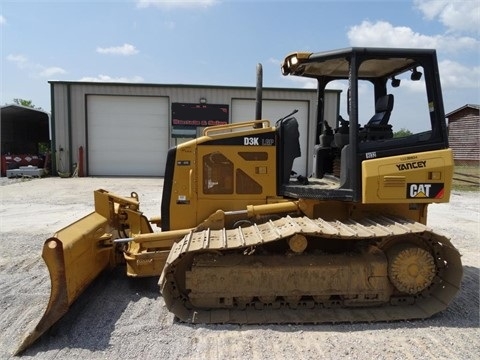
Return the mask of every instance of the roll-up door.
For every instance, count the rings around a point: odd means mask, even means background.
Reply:
[[[88,172],[90,176],[163,176],[165,167],[167,153],[169,146],[169,103],[167,97],[118,96],[88,95],[87,100],[87,132],[88,142],[87,146]]]

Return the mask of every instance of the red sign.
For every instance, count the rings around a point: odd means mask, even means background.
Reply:
[[[172,103],[172,125],[179,127],[202,127],[229,124],[229,105],[207,104]]]

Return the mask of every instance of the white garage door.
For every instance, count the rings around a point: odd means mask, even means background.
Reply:
[[[294,160],[293,170],[299,174],[307,176],[307,159],[309,155],[307,144],[308,134],[308,101],[271,100],[263,100],[262,105],[262,118],[270,120],[271,124],[275,125],[276,120],[284,117],[296,109],[299,111],[293,116],[298,120],[299,126],[300,137],[301,157]],[[232,100],[232,123],[246,121],[250,121],[255,119],[255,100],[239,99]]]
[[[114,96],[88,95],[87,99],[88,163],[89,175],[106,176],[114,175],[139,176],[163,176],[169,144],[169,132],[168,97]]]

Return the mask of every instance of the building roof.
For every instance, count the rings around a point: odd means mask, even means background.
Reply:
[[[476,104],[467,104],[445,115],[447,118],[463,110],[468,108],[480,110],[480,105]]]
[[[231,90],[255,90],[255,86],[239,86],[225,85],[203,84],[175,84],[153,83],[120,82],[85,81],[78,81],[74,80],[70,81],[60,80],[51,80],[47,83],[51,84],[80,85],[107,86],[121,86],[144,87],[167,88],[195,88],[200,89],[211,88]],[[270,91],[268,90],[277,91],[291,91],[308,92],[315,92],[317,91],[316,87],[311,88],[289,87],[265,87],[264,85],[263,90]],[[341,92],[341,90],[328,89],[328,91],[335,92]]]
[[[45,114],[50,117],[50,114],[42,109],[38,109],[21,105],[15,104],[6,104],[0,107],[2,117],[15,115],[16,116],[22,116],[38,114]]]

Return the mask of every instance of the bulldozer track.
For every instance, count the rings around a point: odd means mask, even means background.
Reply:
[[[226,323],[249,324],[274,323],[323,323],[387,321],[426,318],[445,309],[458,291],[462,277],[462,267],[459,253],[447,238],[434,233],[421,223],[392,216],[375,216],[360,220],[334,221],[287,216],[265,223],[231,229],[192,231],[172,247],[160,279],[159,284],[167,307],[182,321],[194,323]],[[394,294],[387,301],[377,304],[373,302],[368,306],[358,304],[351,306],[341,299],[329,299],[325,301],[297,296],[294,300],[284,299],[277,300],[258,297],[241,307],[229,305],[222,308],[197,307],[189,300],[189,291],[185,285],[185,274],[191,268],[195,255],[212,253],[220,255],[233,252],[239,255],[248,253],[256,247],[289,238],[296,234],[335,241],[364,240],[380,249],[402,241],[407,237],[411,241],[424,244],[433,255],[437,273],[429,287],[416,295]]]

